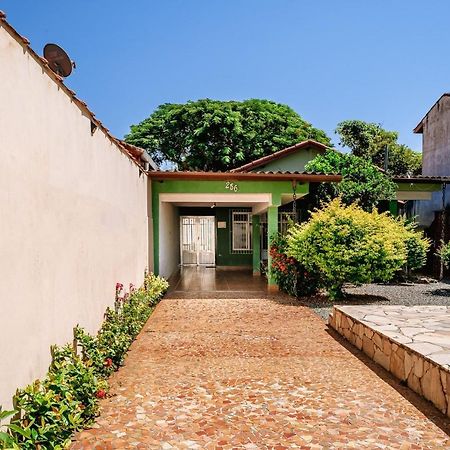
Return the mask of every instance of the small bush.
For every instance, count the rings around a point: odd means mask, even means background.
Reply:
[[[121,283],[116,284],[116,296],[114,310],[108,309],[105,315],[105,319],[97,336],[92,336],[79,326],[74,329],[75,346],[52,347],[52,362],[47,375],[43,380],[36,381],[22,390],[18,390],[14,399],[16,415],[9,424],[4,426],[5,431],[0,431],[0,448],[40,449],[56,450],[64,448],[69,444],[73,432],[80,430],[91,424],[98,413],[100,399],[106,396],[108,388],[107,377],[122,364],[127,351],[168,286],[165,280],[150,274],[145,277],[144,287],[137,289],[130,285],[130,292],[124,295]],[[0,411],[0,419],[12,414]],[[82,355],[77,355],[79,348]]]
[[[408,223],[404,222],[405,236],[405,242],[407,254],[406,267],[408,273],[421,268],[426,264],[427,256],[431,243],[429,239],[425,237],[422,231],[417,229],[416,223]]]
[[[287,237],[278,232],[272,239],[270,254],[272,259],[271,270],[280,289],[290,295],[297,297],[311,295],[317,292],[320,286],[319,274],[309,271],[293,257],[287,255]]]
[[[319,272],[322,276],[331,298],[340,298],[343,294],[342,290],[344,283],[362,284],[371,282],[375,280],[384,281],[390,280],[394,275],[407,262],[407,249],[405,241],[405,227],[403,223],[386,213],[380,214],[375,209],[371,212],[367,212],[356,205],[344,206],[339,199],[335,199],[322,209],[313,213],[311,218],[307,223],[290,228],[288,239],[288,255],[295,258],[310,271]]]
[[[450,268],[450,242],[446,243],[442,242],[440,247],[437,253],[438,255],[442,260],[444,264],[447,269]]]

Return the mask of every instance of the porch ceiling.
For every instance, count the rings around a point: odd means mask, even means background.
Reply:
[[[192,207],[209,207],[213,206],[220,207],[251,207],[254,214],[259,214],[265,211],[268,207],[272,205],[272,193],[213,193],[209,194],[203,193],[161,193],[159,197],[160,202],[170,203],[175,206]],[[281,197],[281,203],[284,204],[292,201],[292,194],[283,194]],[[299,197],[303,194],[299,194]]]
[[[171,203],[176,206],[197,207],[205,206],[210,207],[214,205],[217,207],[229,207],[233,206],[240,207],[251,207],[255,214],[262,212],[272,203],[272,193],[216,193],[212,194],[200,193],[162,193],[159,198],[161,202]]]

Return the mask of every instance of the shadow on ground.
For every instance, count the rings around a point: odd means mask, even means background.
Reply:
[[[450,419],[443,414],[428,401],[414,392],[402,383],[390,373],[376,363],[364,353],[356,348],[332,328],[328,327],[327,333],[332,337],[351,353],[355,356],[381,379],[392,387],[431,421],[438,427],[448,435],[450,436]]]

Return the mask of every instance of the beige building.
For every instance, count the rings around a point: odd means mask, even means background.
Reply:
[[[423,165],[422,172],[423,176],[432,177],[450,177],[450,93],[444,93],[430,109],[414,129],[415,133],[422,134],[422,159]],[[429,227],[435,218],[435,215],[442,210],[443,201],[447,207],[450,201],[450,197],[447,192],[444,199],[442,192],[434,192],[431,198],[427,201],[416,202],[415,208],[415,212],[419,217],[421,225],[425,227]]]

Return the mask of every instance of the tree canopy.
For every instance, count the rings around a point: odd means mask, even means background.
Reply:
[[[349,148],[353,155],[369,159],[376,165],[384,169],[385,157],[385,148],[388,147],[388,172],[393,175],[411,175],[420,174],[421,170],[422,158],[421,153],[413,151],[412,149],[405,145],[398,143],[398,133],[394,131],[389,131],[382,128],[379,124],[366,122],[359,120],[346,120],[338,124],[336,132],[339,136],[341,144]]]
[[[373,207],[383,200],[389,200],[394,198],[396,186],[387,175],[380,171],[370,160],[350,154],[346,154],[330,149],[324,155],[319,155],[307,164],[305,168],[309,171],[326,174],[341,174],[343,179],[339,184],[323,183],[318,187],[317,196],[318,202],[327,202],[339,196],[344,204],[349,205],[356,203],[362,208],[367,211],[371,211]]]
[[[146,119],[137,125],[131,125],[131,132],[125,137],[125,141],[147,150],[156,163],[168,162],[174,164],[181,170],[229,170],[310,138],[330,146],[330,141],[325,132],[314,127],[288,106],[267,100],[253,99],[242,101],[223,101],[204,99],[183,104],[162,104]]]

